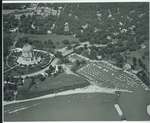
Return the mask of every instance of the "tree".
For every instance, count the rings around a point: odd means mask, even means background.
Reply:
[[[133,60],[133,65],[137,66],[135,65],[137,65],[137,61],[136,57],[133,57],[132,62]]]
[[[54,42],[50,39],[47,41],[45,41],[45,46],[51,50],[55,48],[55,46]]]
[[[137,42],[130,40],[127,42],[127,48],[131,51],[135,51],[138,47],[139,49],[139,44],[138,46]]]
[[[5,57],[9,54],[10,46],[13,44],[12,39],[10,34],[6,33],[4,33],[3,41],[4,53],[4,57]]]
[[[61,59],[63,58],[62,52],[57,51],[55,54],[55,56]]]
[[[63,67],[62,66],[58,66],[58,70],[60,73],[63,72]]]
[[[55,71],[55,69],[51,64],[49,67],[49,73],[51,73]]]
[[[64,57],[63,59],[62,57],[62,63],[66,63],[64,64],[70,63],[69,59],[68,59]]]
[[[141,59],[138,59],[139,66],[142,67],[143,63]]]
[[[20,38],[19,39],[19,40],[16,44],[17,47],[21,47],[21,49],[24,45],[24,44],[33,42],[27,37],[25,36]]]
[[[142,59],[144,60],[145,59],[145,55],[142,55]]]
[[[82,48],[84,47],[80,47],[80,48],[74,50],[77,54],[81,54],[84,49]]]
[[[4,15],[3,17],[3,21],[4,31],[9,32],[9,29],[14,28],[16,28],[18,26],[19,22],[15,17],[14,15]]]
[[[94,60],[97,59],[97,51],[92,49],[90,53],[89,57]]]
[[[71,47],[70,43],[67,47],[68,50],[72,49],[72,45]]]
[[[64,45],[69,45],[71,43],[67,40],[64,40],[62,41]]]
[[[88,48],[87,44],[84,44],[84,49],[88,49]]]
[[[44,81],[46,79],[42,74],[40,77],[40,81]]]
[[[40,43],[42,42],[38,40],[33,40],[34,45],[33,43],[33,45],[38,49],[43,49],[44,47],[44,43]]]
[[[122,68],[124,63],[124,60],[122,56],[118,53],[117,53],[113,55],[113,58],[117,59],[116,60],[116,64],[117,66]]]
[[[137,72],[137,75],[147,86],[150,86],[149,78],[146,73],[142,70],[142,72],[141,70],[138,74]]]

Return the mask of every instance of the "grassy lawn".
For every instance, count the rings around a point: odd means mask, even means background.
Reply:
[[[22,34],[21,33],[20,38],[23,37],[27,37],[32,40],[37,41],[35,40],[41,41],[42,44],[43,42],[48,40],[51,39],[56,47],[57,48],[61,48],[65,46],[62,41],[65,40],[67,40],[71,43],[75,42],[79,42],[79,40],[71,35],[64,35],[50,34]]]
[[[34,90],[34,88],[30,91],[40,91],[41,91],[49,89],[59,88],[63,86],[67,86],[79,84],[88,83],[87,81],[80,77],[78,77],[74,75],[70,75],[63,73],[53,78],[49,77],[44,81],[39,83],[39,88],[36,88],[38,89]]]
[[[52,78],[53,77],[49,77],[44,80],[45,81],[41,81],[38,79],[35,80],[36,84],[37,82],[37,86],[35,85],[33,85],[30,89],[28,88],[31,82],[31,79],[25,80],[25,82],[24,86],[20,88],[20,94],[18,94],[18,99],[30,98],[40,96],[38,95],[43,95],[51,93],[55,93],[66,90],[82,87],[84,87],[90,84],[84,79],[80,77],[78,77],[74,75],[70,75],[63,73],[62,73],[57,76]]]

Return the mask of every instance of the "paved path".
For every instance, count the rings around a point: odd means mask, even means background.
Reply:
[[[18,64],[14,66],[9,69],[5,70],[4,73],[5,73],[13,69],[18,66],[20,66]]]
[[[89,86],[83,88],[79,88],[71,90],[69,90],[53,94],[49,94],[44,96],[36,97],[31,99],[19,100],[8,102],[4,101],[4,105],[7,105],[17,103],[32,101],[37,100],[48,98],[52,98],[57,96],[61,96],[74,94],[81,93],[104,93],[115,94],[115,90],[113,89],[101,88],[97,86],[93,85],[89,85]]]
[[[79,76],[79,75],[75,73],[72,71],[71,71],[70,67],[64,64],[62,66],[66,74],[72,74],[78,76]]]
[[[47,67],[37,72],[36,72],[29,74],[19,76],[15,76],[16,78],[20,77],[24,79],[24,78],[29,77],[35,76],[41,74],[43,74],[47,69],[48,71],[49,67],[48,65]]]

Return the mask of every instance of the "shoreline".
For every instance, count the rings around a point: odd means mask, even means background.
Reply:
[[[43,99],[56,97],[59,96],[63,96],[75,94],[90,93],[102,93],[111,94],[115,94],[115,91],[119,91],[114,89],[102,88],[94,85],[90,85],[82,88],[78,88],[70,90],[68,90],[56,93],[44,95],[42,96],[36,97],[29,99],[18,100],[7,102],[9,101],[4,101],[3,105],[5,106],[7,105],[19,103],[31,101]],[[125,91],[123,92],[128,92],[132,93],[129,91]]]

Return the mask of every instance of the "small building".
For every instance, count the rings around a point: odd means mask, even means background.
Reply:
[[[86,24],[81,26],[83,29],[86,29],[90,26],[89,25],[87,22]]]
[[[56,25],[53,23],[51,27],[51,31],[52,30],[54,29]]]
[[[18,29],[18,27],[14,28],[12,28],[8,31],[12,32],[16,32]]]
[[[68,22],[65,22],[64,26],[64,30],[65,32],[69,32],[69,26]]]
[[[99,59],[97,60],[101,60],[102,58],[102,56],[100,55],[96,57]]]
[[[129,64],[125,64],[123,68],[125,69],[123,70],[131,70],[131,65]]]
[[[53,31],[49,30],[48,29],[47,34],[52,34],[52,32]]]
[[[109,13],[108,18],[111,18],[112,16],[110,9],[109,8],[108,13]]]
[[[146,48],[146,45],[145,44],[141,44],[141,48],[144,49]]]
[[[33,23],[31,26],[32,29],[36,29],[36,28]]]

